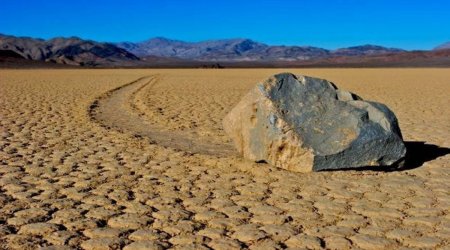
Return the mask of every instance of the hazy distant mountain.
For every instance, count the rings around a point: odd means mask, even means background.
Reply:
[[[56,38],[48,40],[30,38],[28,37],[19,37],[0,35],[0,50],[8,50],[16,53],[27,59],[66,64],[73,65],[89,65],[93,66],[102,65],[108,66],[113,65],[120,65],[139,60],[139,58],[129,52],[110,43],[101,43],[93,41],[85,40],[76,37],[64,38]]]
[[[313,47],[287,46],[271,46],[248,39],[234,39],[214,40],[199,42],[186,42],[158,37],[143,42],[135,43],[126,42],[117,44],[118,46],[127,50],[139,56],[148,56],[150,55],[164,57],[173,57],[190,60],[211,61],[247,61],[270,60],[303,60],[311,58],[325,57],[329,54],[329,50]]]
[[[10,50],[0,50],[0,68],[72,68],[77,66],[75,66],[64,64],[60,64],[49,62],[35,60],[31,60],[27,59],[15,52]]]
[[[366,45],[339,49],[334,51],[330,51],[322,48],[307,46],[271,46],[248,39],[237,39],[215,40],[199,42],[186,42],[158,37],[142,42],[136,43],[126,42],[117,44],[118,46],[127,50],[139,56],[148,56],[150,55],[164,57],[174,57],[183,59],[209,61],[289,61],[306,60],[324,58],[335,56],[351,56],[374,55],[389,53],[395,53],[405,51],[400,49],[389,48],[373,45]]]
[[[373,55],[377,55],[391,53],[395,53],[404,52],[405,50],[394,48],[390,48],[374,45],[363,45],[359,46],[355,46],[346,48],[337,49],[331,53],[335,56],[354,56]]]
[[[442,50],[422,51],[408,51],[389,53],[358,56],[337,56],[321,59],[311,60],[303,62],[298,62],[297,66],[312,66],[316,67],[318,66],[361,67],[450,67],[450,49],[440,49]]]
[[[439,50],[446,49],[450,49],[450,42],[446,42],[446,43],[440,45],[434,48],[433,50]]]
[[[75,37],[45,40],[26,37],[15,37],[0,34],[0,67],[41,67],[48,67],[70,65],[93,66],[144,67],[255,67],[348,66],[356,67],[361,66],[450,66],[450,48],[450,43],[444,44],[431,51],[410,51],[373,45],[364,45],[332,50],[308,46],[271,46],[248,39],[234,39],[214,40],[199,42],[186,42],[158,37],[139,43],[126,42],[117,44],[96,42]]]

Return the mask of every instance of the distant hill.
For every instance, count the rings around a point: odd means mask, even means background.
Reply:
[[[66,68],[77,67],[75,66],[64,64],[58,64],[53,62],[49,62],[39,61],[27,59],[15,52],[10,50],[0,50],[0,68]]]
[[[443,50],[423,51],[407,51],[391,53],[366,55],[367,56],[337,56],[323,59],[311,60],[304,62],[297,62],[297,66],[311,66],[315,67],[319,66],[330,67],[400,67],[450,67],[450,49],[441,49]]]
[[[210,68],[235,67],[378,67],[388,66],[409,67],[450,67],[450,49],[446,49],[450,44],[444,44],[431,51],[407,51],[396,48],[391,48],[375,45],[363,45],[331,50],[310,46],[272,46],[249,39],[228,39],[197,42],[187,42],[159,37],[136,43],[128,42],[113,44],[80,39],[76,37],[64,38],[55,38],[47,40],[25,37],[17,37],[0,34],[0,67],[56,67],[69,66],[146,68],[151,67],[174,67],[191,68],[195,67]]]
[[[262,43],[256,42],[249,39],[235,39],[215,40],[199,42],[185,42],[176,40],[172,40],[164,38],[154,38],[143,42],[137,43],[124,42],[116,45],[127,50],[139,56],[148,56],[150,55],[162,57],[171,57],[190,60],[205,61],[248,61],[271,60],[304,60],[310,58],[322,57],[327,55],[328,51],[324,49],[312,47],[305,47],[293,46],[289,47],[283,46],[269,46]]]
[[[334,56],[360,56],[375,55],[379,55],[391,53],[397,53],[404,52],[405,50],[394,48],[389,48],[381,46],[373,45],[360,45],[362,46],[357,46],[345,48],[338,49],[332,52],[333,57]]]
[[[0,58],[3,59],[8,58],[21,59],[25,59],[24,57],[17,53],[11,50],[0,50]]]
[[[450,42],[448,42],[443,44],[442,44],[434,48],[433,50],[437,50],[450,49]]]
[[[19,37],[0,35],[0,50],[10,50],[27,59],[48,62],[53,62],[62,64],[88,66],[104,66],[125,65],[131,62],[140,60],[139,58],[129,52],[110,43],[103,43],[87,40],[83,40],[77,37],[63,38],[56,38],[48,40],[30,38],[28,37]]]
[[[366,45],[339,49],[334,51],[316,47],[308,46],[271,46],[248,39],[236,39],[214,40],[199,42],[187,42],[158,37],[143,42],[135,43],[128,42],[118,43],[118,46],[127,50],[130,52],[139,56],[146,56],[173,57],[183,59],[203,61],[299,61],[331,57],[336,56],[350,56],[377,55],[387,53],[395,53],[404,51],[404,50],[373,45]]]

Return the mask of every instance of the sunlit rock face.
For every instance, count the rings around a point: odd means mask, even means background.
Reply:
[[[275,75],[262,83],[258,83],[230,112],[224,119],[223,123],[226,133],[232,138],[237,149],[245,158],[256,161],[264,161],[281,168],[298,172],[345,169],[354,169],[372,166],[390,166],[398,163],[404,158],[406,151],[396,117],[392,111],[384,104],[363,100],[355,94],[339,89],[332,83],[326,80],[305,76],[284,73]]]

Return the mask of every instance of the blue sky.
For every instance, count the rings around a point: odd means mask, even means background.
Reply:
[[[13,35],[46,38],[61,36],[74,36],[101,41],[140,41],[159,36],[188,41],[195,41],[226,38],[247,38],[273,45],[312,45],[330,49],[363,44],[373,44],[410,49],[429,49],[450,40],[450,1],[379,0],[375,1],[353,0],[284,1],[266,0],[255,1],[235,0],[213,1],[175,0],[157,1],[81,0],[77,1],[47,0],[13,0],[2,1],[0,9],[0,33]]]

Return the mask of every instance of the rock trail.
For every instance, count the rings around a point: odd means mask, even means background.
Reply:
[[[146,121],[145,113],[142,109],[142,105],[136,102],[136,95],[144,89],[148,90],[158,83],[159,75],[150,75],[138,79],[115,89],[109,91],[94,101],[90,108],[89,112],[93,120],[97,121],[105,127],[115,129],[124,132],[132,133],[137,137],[146,137],[153,143],[163,146],[192,153],[197,153],[218,156],[229,156],[235,153],[234,149],[232,148],[231,144],[223,144],[213,143],[195,138],[186,133],[175,131],[164,131],[163,129],[153,125]]]

